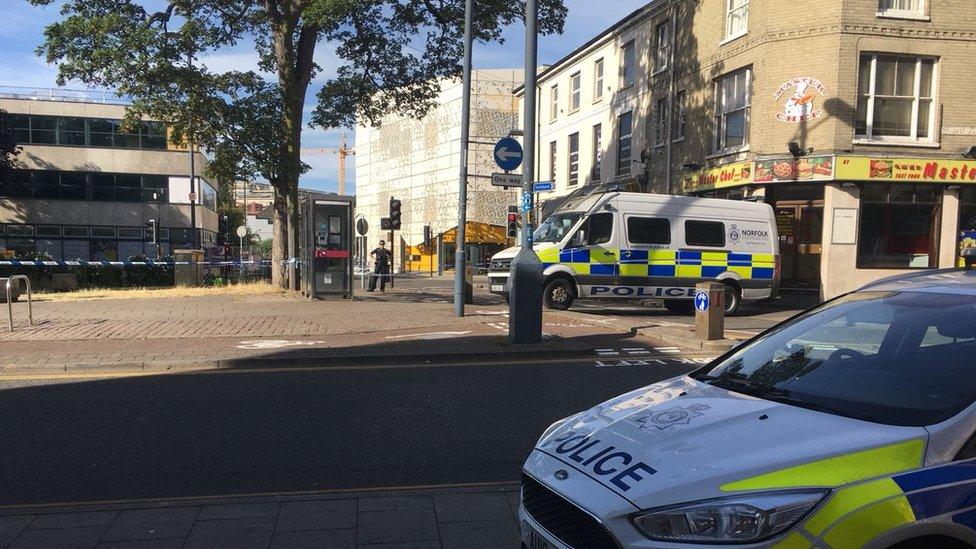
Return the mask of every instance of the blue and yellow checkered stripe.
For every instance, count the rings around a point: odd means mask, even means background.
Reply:
[[[773,280],[775,270],[775,255],[769,254],[737,253],[722,251],[632,250],[619,250],[586,249],[564,250],[551,249],[540,252],[539,256],[545,268],[557,264],[568,265],[578,275],[617,275],[631,277],[714,278],[725,272],[734,272],[744,279]]]

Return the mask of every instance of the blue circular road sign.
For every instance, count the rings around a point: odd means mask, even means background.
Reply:
[[[706,312],[709,307],[709,297],[707,292],[703,291],[698,291],[695,295],[695,304],[696,310],[702,312]]]
[[[520,143],[516,140],[512,138],[503,138],[494,146],[494,158],[498,166],[505,171],[511,171],[516,169],[521,165],[523,158],[523,149]]]

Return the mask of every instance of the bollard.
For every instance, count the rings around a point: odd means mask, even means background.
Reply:
[[[472,264],[470,263],[466,263],[464,280],[464,304],[473,304],[474,276],[474,270]]]
[[[696,313],[695,323],[696,337],[704,341],[714,341],[724,339],[724,308],[725,286],[720,283],[709,283],[697,283],[694,301]]]

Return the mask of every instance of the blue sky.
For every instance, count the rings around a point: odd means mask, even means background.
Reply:
[[[40,8],[31,6],[24,0],[2,0],[5,5],[3,15],[0,19],[0,86],[55,87],[56,68],[48,65],[33,53],[42,39],[44,27],[59,17],[57,5]],[[644,4],[647,0],[618,0],[599,2],[588,0],[565,0],[569,12],[564,35],[544,37],[539,42],[539,64],[551,63],[561,58],[599,32]],[[505,44],[476,44],[474,54],[474,68],[519,68],[523,66],[524,25],[516,25],[505,30]],[[302,186],[330,191],[336,190],[337,160],[334,154],[305,155],[304,159],[313,169],[303,178]],[[246,71],[256,67],[256,55],[251,46],[243,44],[239,47],[210,56],[203,61],[213,70],[241,69]],[[344,130],[306,129],[303,135],[303,147],[336,147]],[[321,43],[317,48],[316,60],[324,70],[318,81],[313,83],[308,95],[311,102],[322,83],[321,79],[334,71],[335,63],[330,44]],[[354,192],[354,162],[352,158],[347,163],[348,192]],[[308,113],[315,106],[310,103],[305,106]],[[348,132],[350,144],[354,138],[353,132]]]

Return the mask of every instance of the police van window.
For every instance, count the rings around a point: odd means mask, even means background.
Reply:
[[[627,222],[627,226],[628,242],[635,244],[670,244],[671,240],[670,220],[663,218],[628,217]]]
[[[725,231],[724,224],[720,222],[702,221],[695,221],[689,220],[685,222],[685,241],[688,246],[719,247],[725,247]]]
[[[599,213],[590,216],[587,221],[586,226],[585,241],[586,245],[595,245],[607,243],[611,240],[613,228],[613,213]]]

